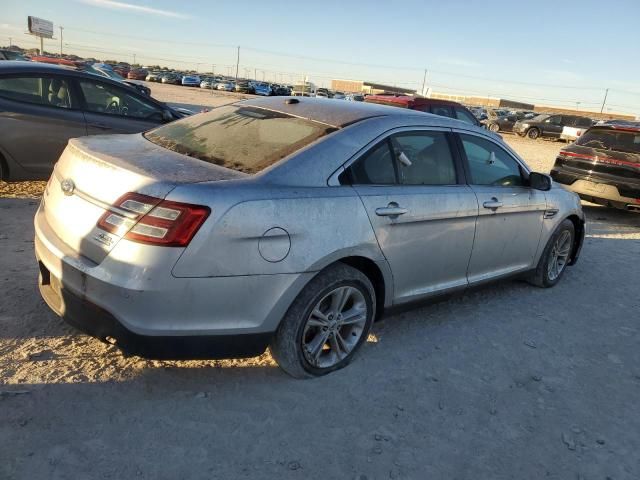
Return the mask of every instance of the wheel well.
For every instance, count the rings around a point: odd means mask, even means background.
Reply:
[[[376,296],[376,319],[380,318],[384,309],[386,288],[382,272],[376,264],[375,262],[368,258],[357,256],[341,258],[339,261],[359,270],[369,278],[375,290]]]
[[[580,249],[583,236],[583,232],[585,227],[584,222],[576,215],[571,215],[566,218],[573,223],[575,235],[574,236],[574,240],[571,257],[571,264],[572,264],[578,251]]]

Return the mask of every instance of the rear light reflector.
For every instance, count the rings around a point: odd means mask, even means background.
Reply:
[[[168,201],[136,193],[127,193],[116,202],[99,220],[97,226],[102,229],[139,243],[162,246],[171,246],[184,247],[188,244],[209,215],[210,211],[209,207],[178,202]]]

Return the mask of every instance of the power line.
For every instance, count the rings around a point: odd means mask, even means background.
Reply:
[[[285,57],[319,62],[380,69],[397,70],[418,71],[422,72],[424,68],[412,66],[400,66],[376,64],[308,56],[282,52],[249,46],[241,45],[242,48],[249,51]],[[602,87],[590,86],[580,86],[560,84],[552,84],[528,82],[501,78],[494,78],[475,75],[462,74],[455,72],[451,72],[435,70],[430,69],[431,73],[487,81],[495,81],[504,83],[568,89],[593,90],[602,90]],[[202,42],[195,42],[173,41],[112,32],[99,31],[95,31],[74,27],[64,27],[68,29],[92,34],[130,38],[158,43],[214,47],[235,49],[238,45],[226,44],[217,44]]]

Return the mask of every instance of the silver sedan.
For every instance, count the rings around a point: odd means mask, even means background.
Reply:
[[[372,323],[385,309],[514,275],[526,276],[534,285],[551,288],[577,259],[584,235],[584,219],[578,196],[554,184],[549,176],[531,172],[522,159],[494,134],[453,119],[379,105],[300,98],[275,97],[245,101],[175,122],[142,134],[88,137],[71,140],[55,167],[35,218],[35,247],[40,269],[40,290],[49,307],[75,326],[128,352],[155,358],[213,358],[255,356],[269,348],[280,367],[297,378],[322,375],[347,365],[367,339]]]

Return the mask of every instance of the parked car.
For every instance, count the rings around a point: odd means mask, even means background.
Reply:
[[[249,83],[248,81],[244,80],[240,80],[235,83],[234,90],[235,92],[244,93],[252,93],[254,92],[253,88]]]
[[[129,79],[136,80],[145,80],[147,76],[148,72],[146,70],[140,69],[133,69],[135,70],[130,70],[127,75],[128,80]]]
[[[430,113],[441,116],[458,119],[475,126],[482,126],[479,120],[464,106],[456,102],[445,100],[428,98],[416,97],[405,95],[369,95],[363,100],[367,103],[373,103],[398,107]]]
[[[217,90],[233,92],[236,86],[232,83],[234,82],[230,82],[226,81],[228,82],[221,82],[217,84],[216,88]]]
[[[577,193],[585,200],[594,203],[640,213],[640,122],[614,122],[591,127],[572,144],[562,149],[556,159],[551,175],[556,182]]]
[[[216,81],[212,78],[214,77],[204,77],[206,78],[202,78],[200,84],[200,88],[211,89],[215,88]]]
[[[490,111],[487,118],[484,122],[487,129],[493,132],[512,132],[513,128],[517,121],[524,120],[530,118],[524,112],[516,111]]]
[[[183,76],[181,82],[182,86],[199,86],[201,81],[200,77],[197,75],[189,74]]]
[[[153,72],[148,72],[147,76],[146,76],[145,80],[149,82],[160,82],[161,78],[164,73],[164,72],[159,71],[155,71]]]
[[[329,101],[320,99],[267,97],[227,105],[142,134],[72,139],[59,160],[35,217],[35,249],[40,271],[40,292],[51,309],[77,327],[128,352],[156,358],[213,358],[260,355],[268,345],[279,366],[296,378],[323,375],[347,365],[367,339],[372,323],[387,308],[516,274],[525,275],[535,285],[551,288],[577,259],[584,234],[584,216],[577,196],[558,186],[547,175],[531,172],[522,159],[498,138],[487,131],[453,119],[371,104]]]
[[[0,173],[3,180],[22,180],[45,179],[50,175],[53,165],[71,138],[95,134],[140,132],[186,115],[119,82],[92,74],[54,65],[32,62],[5,61],[0,63]]]
[[[364,101],[365,98],[364,95],[356,93],[351,93],[346,96],[346,100],[351,101],[360,101],[360,102]]]
[[[12,50],[4,49],[0,49],[0,60],[4,60],[25,61],[29,61],[29,59],[27,58],[19,52],[14,51]]]
[[[265,96],[270,96],[274,94],[273,90],[271,85],[266,83],[257,83],[254,88],[254,90],[256,95]]]
[[[346,97],[344,93],[339,91],[336,91],[331,98],[339,100],[344,100]]]
[[[588,128],[593,124],[590,118],[572,115],[550,114],[542,114],[531,119],[527,119],[519,121],[514,124],[513,131],[522,137],[526,136],[531,139],[535,140],[541,137],[546,138],[553,138],[560,139],[564,126],[583,128]]]
[[[328,98],[330,97],[330,93],[328,89],[326,88],[320,87],[316,89],[315,97],[322,98]]]
[[[273,92],[274,95],[279,96],[289,96],[292,94],[292,90],[289,86],[283,85],[278,85],[272,88]]]
[[[479,121],[486,120],[488,117],[488,113],[486,109],[482,107],[475,107],[470,109],[470,110]]]
[[[163,75],[161,78],[161,83],[168,84],[181,85],[182,83],[182,76],[176,73],[170,73]]]

